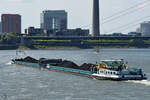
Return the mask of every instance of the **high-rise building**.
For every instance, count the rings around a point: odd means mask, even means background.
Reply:
[[[146,21],[146,22],[141,23],[140,28],[142,35],[143,36],[150,36],[150,21]]]
[[[66,30],[67,28],[67,12],[64,10],[46,10],[42,12],[41,15],[41,27],[42,29],[53,30],[55,29],[60,30]]]
[[[2,27],[2,33],[9,33],[10,32],[21,33],[21,16],[18,14],[2,14],[1,19],[2,23],[1,21]]]
[[[99,17],[99,0],[93,0],[93,13],[92,26],[92,36],[100,36],[100,30]]]

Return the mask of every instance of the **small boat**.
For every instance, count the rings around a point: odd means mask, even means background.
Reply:
[[[94,51],[94,52],[99,53],[100,51],[100,49],[99,48],[95,48]]]
[[[130,67],[125,64],[123,59],[116,59],[114,60],[102,60],[101,63],[97,64],[97,72],[92,74],[95,78],[100,79],[116,80],[145,80],[147,79],[146,74],[145,75],[141,68]]]
[[[98,79],[109,80],[115,80],[119,81],[124,80],[145,80],[147,79],[146,74],[145,75],[141,68],[133,68],[126,65],[128,64],[125,64],[123,59],[108,60],[104,60],[99,63],[95,64],[82,64],[85,66],[79,66],[71,61],[68,61],[60,59],[49,59],[41,58],[38,60],[37,60],[33,58],[28,56],[28,57],[23,58],[19,59],[12,59],[12,64],[23,65],[31,67],[31,66],[37,68],[44,68],[50,70],[67,72],[72,73],[77,75],[81,74],[80,75],[89,77]]]

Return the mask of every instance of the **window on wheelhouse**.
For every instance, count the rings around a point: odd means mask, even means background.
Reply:
[[[103,71],[100,71],[100,73],[103,73]]]
[[[107,70],[105,74],[108,74]]]

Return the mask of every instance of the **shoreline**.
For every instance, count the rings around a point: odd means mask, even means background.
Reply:
[[[109,49],[114,48],[122,48],[126,49],[130,48],[133,49],[131,48],[144,49],[149,49],[150,47],[145,47],[141,48],[130,46],[105,46],[97,47],[99,46],[94,46],[90,48],[82,48],[74,46],[56,46],[41,48],[31,48],[24,46],[14,47],[13,49],[12,45],[10,49],[9,47],[7,48],[8,47],[2,48],[0,46],[0,50],[19,50],[17,49],[26,50],[74,50],[89,49],[98,49],[96,48],[101,49],[106,49],[104,48],[108,49],[111,48]]]

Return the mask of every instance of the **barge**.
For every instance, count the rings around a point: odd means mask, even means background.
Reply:
[[[83,65],[79,66],[76,64],[74,62],[60,59],[50,59],[42,58],[38,60],[37,60],[33,58],[28,56],[28,57],[23,58],[19,59],[12,59],[12,64],[23,65],[31,67],[42,68],[50,70],[60,71],[72,73],[78,75],[78,74],[81,75],[98,79],[103,80],[115,80],[119,81],[124,80],[146,80],[147,78],[146,74],[145,74],[141,68],[136,68],[130,67],[126,64],[125,64],[123,59],[108,60],[104,60],[99,63],[93,64],[88,64],[84,63]]]

